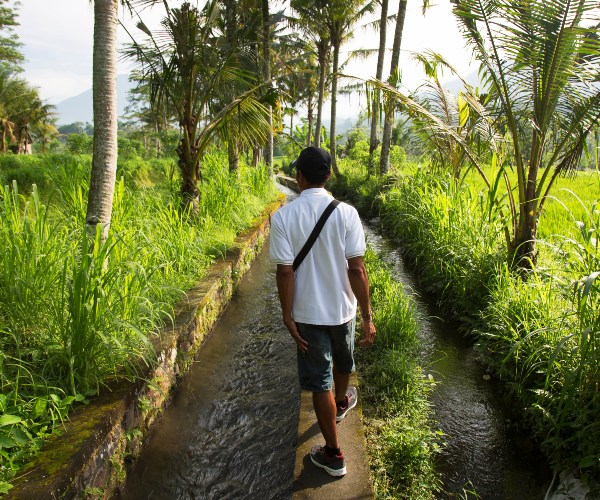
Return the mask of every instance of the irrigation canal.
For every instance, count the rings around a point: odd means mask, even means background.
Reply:
[[[127,482],[116,498],[127,499],[280,499],[291,498],[299,397],[293,341],[281,323],[279,305],[275,285],[275,268],[269,261],[265,246],[214,330],[201,348],[196,362],[180,384],[172,401],[128,477]],[[396,248],[383,237],[373,224],[365,224],[369,243],[384,253],[408,292],[413,293],[419,317],[423,365],[439,382],[433,396],[435,416],[448,441],[439,465],[444,477],[445,497],[461,496],[470,489],[484,499],[541,499],[549,482],[547,466],[523,438],[515,434],[508,422],[509,416],[494,384],[483,379],[485,373],[472,348],[452,326],[435,317],[435,308],[417,295],[414,277],[405,269]],[[286,188],[282,188],[291,200],[295,195]]]

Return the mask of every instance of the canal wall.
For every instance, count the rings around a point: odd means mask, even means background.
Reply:
[[[255,224],[236,238],[234,245],[226,254],[225,258],[213,264],[208,273],[175,307],[173,318],[154,339],[156,362],[153,366],[140,368],[142,376],[135,380],[109,383],[91,403],[76,410],[65,424],[64,432],[51,438],[32,462],[20,472],[6,498],[12,499],[35,498],[108,498],[117,486],[125,479],[126,471],[125,462],[134,460],[149,433],[168,402],[170,391],[175,387],[180,376],[188,370],[198,349],[224,309],[241,279],[262,247],[269,232],[271,216],[284,202],[285,198],[282,194],[276,201],[267,206]]]

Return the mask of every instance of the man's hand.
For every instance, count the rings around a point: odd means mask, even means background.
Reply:
[[[283,316],[283,321],[301,352],[305,353],[308,349],[308,342],[301,337],[296,324],[292,318],[292,307],[294,291],[294,273],[292,265],[288,265],[278,264],[276,275],[277,285]]]
[[[308,342],[302,338],[298,330],[295,322],[291,319],[284,319],[284,324],[288,329],[292,337],[295,341],[297,345],[301,352],[305,353],[308,349]]]
[[[365,348],[370,347],[374,344],[375,340],[375,336],[376,330],[375,326],[370,315],[368,316],[370,317],[362,318],[361,323],[361,339],[359,342],[359,346]]]

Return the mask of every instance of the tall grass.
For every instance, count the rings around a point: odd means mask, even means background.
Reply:
[[[522,403],[531,426],[555,463],[563,467],[571,463],[598,477],[600,470],[600,338],[600,254],[598,245],[600,222],[600,214],[595,203],[589,210],[582,203],[578,212],[587,214],[584,220],[574,220],[575,216],[567,210],[567,216],[572,218],[573,237],[553,236],[554,243],[545,245],[546,268],[540,267],[526,282],[503,269],[493,287],[489,304],[483,314],[485,325],[482,330],[488,349],[497,354],[498,368]]]
[[[148,178],[165,179],[160,171],[142,179],[121,177],[115,189],[111,234],[105,242],[89,237],[83,227],[90,165],[88,161],[70,158],[57,166],[52,157],[46,157],[46,174],[51,181],[42,194],[34,184],[29,195],[22,195],[16,182],[0,189],[0,235],[5,249],[0,254],[0,357],[2,395],[0,404],[0,486],[10,479],[31,453],[35,453],[42,439],[59,424],[72,405],[93,395],[111,379],[135,377],[141,366],[154,362],[151,340],[184,292],[203,276],[211,262],[222,256],[239,232],[249,225],[276,193],[266,169],[252,170],[245,167],[239,176],[230,176],[224,157],[214,153],[206,158],[210,168],[201,187],[202,208],[200,217],[192,218],[179,210],[179,199],[166,182],[150,188]],[[164,168],[154,164],[150,169]]]
[[[440,487],[440,479],[434,468],[434,460],[440,449],[441,433],[433,429],[432,412],[427,398],[433,383],[424,374],[417,361],[418,339],[413,305],[403,292],[401,283],[394,281],[388,267],[369,249],[365,258],[370,285],[374,319],[377,328],[376,343],[372,349],[358,351],[357,359],[361,381],[361,390],[370,465],[377,498],[433,498]]]

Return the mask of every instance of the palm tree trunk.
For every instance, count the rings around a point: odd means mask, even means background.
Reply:
[[[403,28],[406,12],[407,0],[400,0],[398,10],[392,55],[389,83],[395,86],[398,82],[399,78],[399,59]],[[391,145],[391,134],[395,111],[394,107],[389,107],[385,112],[385,118],[380,163],[380,174],[384,175],[388,172],[389,166],[389,153]]]
[[[314,147],[320,147],[321,136],[322,118],[323,103],[324,99],[327,64],[327,55],[326,40],[320,40],[318,48],[319,80],[319,91],[317,109],[317,119],[315,127],[314,142]]]
[[[110,226],[116,173],[117,153],[117,45],[118,5],[117,0],[94,0],[94,36],[93,59],[93,112],[94,120],[93,157],[86,220],[86,225],[90,231],[95,231],[97,224],[102,224],[102,237],[106,239]]]
[[[377,130],[379,122],[379,106],[381,95],[381,91],[377,88],[374,93],[371,110],[372,113],[371,122],[369,156],[368,170],[369,174],[373,173],[374,167],[373,160],[374,152],[379,144],[377,134]],[[381,5],[380,28],[380,35],[376,75],[376,80],[381,80],[383,73],[383,67],[386,49],[387,18],[388,6],[388,0],[382,0]]]
[[[271,52],[270,27],[269,2],[268,0],[261,0],[262,10],[263,44],[264,66],[264,80],[266,84],[270,84],[271,80],[271,59],[270,50]],[[270,105],[268,105],[268,117],[267,115],[268,128],[267,143],[265,153],[265,161],[268,167],[270,173],[272,173],[273,157],[273,142],[272,119],[272,110]]]
[[[336,150],[336,126],[337,96],[338,74],[339,58],[340,42],[334,43],[333,46],[333,69],[332,80],[331,103],[330,143],[330,152],[332,160],[332,169],[336,177],[340,178],[340,173],[337,165]]]
[[[192,139],[194,136],[194,123],[188,122],[183,126],[181,139],[177,149],[177,153],[179,158],[178,164],[180,168],[182,179],[181,189],[182,201],[182,210],[189,210],[191,215],[198,214],[200,197],[198,186],[198,181],[200,178],[200,173],[199,162],[195,160],[191,145]]]
[[[226,38],[230,47],[235,47],[237,43],[237,31],[238,21],[237,0],[224,0],[225,12],[225,26]],[[232,130],[228,142],[228,156],[229,172],[239,172],[239,148],[236,131]],[[236,46],[235,51],[236,60],[237,60],[238,50]]]
[[[312,131],[314,115],[314,109],[313,97],[311,93],[308,97],[307,112],[307,130],[306,147],[310,146],[312,139]]]

